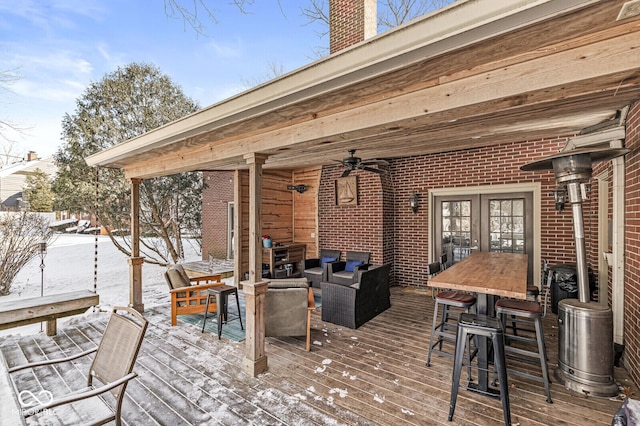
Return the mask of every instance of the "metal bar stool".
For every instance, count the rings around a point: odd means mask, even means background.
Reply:
[[[510,426],[511,422],[507,375],[506,371],[503,326],[497,318],[490,317],[483,315],[475,315],[467,313],[462,313],[460,317],[458,324],[452,381],[450,405],[448,420],[452,422],[460,383],[460,379],[463,360],[467,344],[470,344],[471,338],[474,336],[491,339],[493,345],[494,357],[494,366],[498,375],[500,392],[499,396],[502,403],[505,424]],[[493,397],[497,395],[491,392],[485,392],[470,386],[467,389]]]
[[[540,304],[532,301],[505,299],[501,299],[497,301],[495,306],[496,314],[500,319],[505,330],[505,339],[507,343],[505,350],[506,354],[511,358],[526,362],[540,365],[542,374],[542,377],[511,368],[507,369],[510,373],[535,380],[543,382],[548,403],[552,403],[549,386],[549,380],[547,364],[547,357],[542,326],[542,317]],[[513,347],[508,345],[510,341],[518,341],[530,345],[536,345],[537,351],[530,350],[520,347]],[[512,334],[506,333],[509,329],[505,327],[507,320],[507,316],[511,316],[509,320],[514,324],[512,328]],[[535,338],[525,336],[516,334],[518,330],[523,331],[528,331],[535,334]],[[533,329],[516,326],[516,324],[534,325]]]
[[[443,356],[453,358],[452,354],[442,351],[443,343],[446,341],[454,345],[456,336],[455,331],[457,326],[451,322],[456,320],[457,315],[451,316],[460,312],[450,309],[455,308],[463,309],[465,313],[468,313],[470,308],[476,303],[476,296],[462,292],[445,290],[438,292],[435,296],[434,314],[429,345],[428,359],[425,365],[430,366],[431,354],[435,352]],[[440,261],[427,265],[427,273],[431,276],[441,271],[441,266]],[[442,304],[442,309],[440,321],[438,321],[438,306]],[[434,336],[438,337],[434,344]],[[469,359],[473,356],[469,354]],[[438,349],[434,348],[438,345]]]
[[[237,306],[237,318],[240,322],[241,329],[244,330],[242,322],[241,315],[238,292],[236,287],[225,285],[214,287],[207,291],[207,296],[205,308],[205,314],[202,328],[202,332],[204,332],[208,313],[209,301],[212,296],[216,296],[217,330],[219,340],[221,337],[222,325],[228,321],[228,298],[229,294],[235,294]]]

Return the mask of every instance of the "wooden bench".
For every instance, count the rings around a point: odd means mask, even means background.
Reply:
[[[38,297],[0,302],[0,330],[45,321],[47,322],[46,331],[46,335],[51,336],[56,335],[57,331],[56,319],[59,318],[84,313],[91,307],[99,304],[99,295],[85,289],[83,291],[77,291]]]

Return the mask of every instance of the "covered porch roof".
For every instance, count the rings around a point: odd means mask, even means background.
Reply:
[[[86,158],[88,165],[123,168],[128,178],[147,178],[194,170],[234,170],[248,168],[244,155],[259,153],[267,157],[264,168],[295,168],[325,164],[344,157],[349,149],[358,149],[358,156],[365,159],[401,157],[571,134],[614,118],[616,112],[640,97],[640,11],[636,2],[579,0],[465,0],[452,5],[294,71],[155,130]]]

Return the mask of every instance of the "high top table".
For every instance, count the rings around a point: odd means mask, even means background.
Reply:
[[[438,288],[458,290],[477,294],[477,304],[476,309],[478,314],[494,316],[495,296],[522,299],[526,299],[528,259],[526,254],[487,252],[474,252],[466,258],[448,268],[428,281],[428,286]],[[488,365],[488,343],[486,339],[478,338],[478,389],[485,393],[494,390],[488,387],[488,373],[486,369]]]

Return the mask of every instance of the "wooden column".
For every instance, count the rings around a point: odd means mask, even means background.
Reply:
[[[241,288],[241,283],[244,279],[244,272],[242,266],[247,255],[242,251],[244,237],[243,232],[244,226],[243,219],[244,215],[243,213],[244,207],[242,201],[242,171],[236,170],[234,173],[234,217],[233,219],[234,229],[233,233],[234,237],[233,241],[234,269],[234,285],[239,288]]]
[[[144,305],[142,301],[142,269],[143,259],[140,255],[140,229],[139,222],[140,200],[139,193],[142,180],[134,178],[131,181],[131,225],[131,256],[128,260],[129,264],[130,299],[129,306],[140,312],[144,312]]]
[[[261,154],[249,154],[244,157],[249,166],[249,280],[241,283],[245,295],[246,307],[246,337],[245,356],[242,363],[242,370],[247,374],[254,377],[268,369],[264,343],[265,334],[264,311],[264,300],[269,281],[262,281],[261,222],[262,178],[262,167],[267,157]]]

